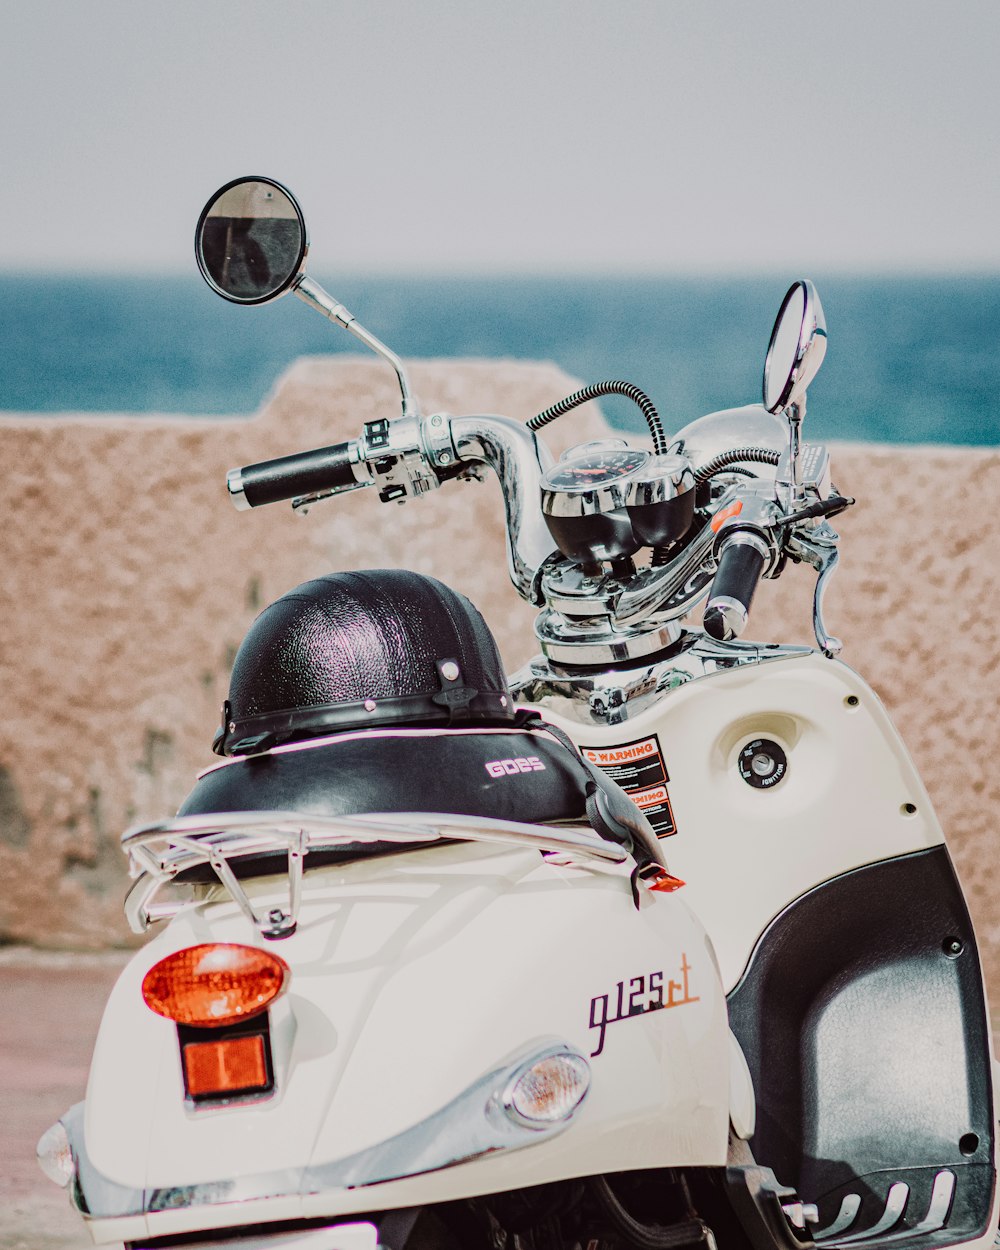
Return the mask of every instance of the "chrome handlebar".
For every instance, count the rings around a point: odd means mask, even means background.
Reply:
[[[382,502],[401,502],[423,495],[453,477],[481,477],[481,466],[491,467],[499,479],[505,509],[508,573],[520,596],[537,607],[547,602],[548,579],[541,576],[557,548],[541,509],[541,478],[553,461],[548,449],[524,423],[501,415],[407,415],[367,423],[360,439],[231,471],[226,484],[237,508],[291,497],[294,508],[304,511],[317,500],[370,485],[376,486]],[[778,576],[785,552],[818,570],[813,620],[818,644],[830,655],[840,650],[840,642],[826,632],[822,618],[822,596],[837,559],[835,532],[826,524],[825,516],[850,504],[831,491],[827,448],[814,444],[803,447],[799,503],[807,506],[787,515],[782,505],[783,464],[771,476],[732,480],[712,501],[712,519],[701,526],[666,565],[640,570],[624,582],[612,578],[596,592],[612,631],[634,631],[655,617],[660,622],[684,616],[704,594],[726,548],[736,540],[748,542],[762,555],[761,576]],[[740,633],[747,617],[745,611],[732,634]],[[307,482],[315,489],[302,494],[301,484]]]
[[[376,486],[382,502],[401,502],[423,495],[454,476],[477,476],[476,467],[486,465],[497,473],[505,506],[508,567],[511,580],[522,597],[536,605],[542,603],[537,574],[555,547],[540,508],[540,477],[552,462],[552,455],[524,423],[499,415],[450,417],[438,413],[426,418],[413,415],[367,422],[359,439],[229,471],[226,485],[235,507],[244,509],[288,498],[303,513],[316,501],[365,486]]]
[[[508,569],[511,580],[522,597],[537,606],[543,601],[538,583],[540,570],[556,546],[546,524],[540,505],[542,475],[552,462],[550,451],[524,423],[503,416],[453,417],[450,422],[455,454],[460,462],[484,463],[493,468],[499,478],[505,508]]]

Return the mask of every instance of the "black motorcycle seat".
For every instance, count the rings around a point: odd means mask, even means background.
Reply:
[[[578,756],[544,731],[521,729],[427,729],[358,731],[281,746],[260,754],[239,757],[204,772],[178,812],[182,816],[216,812],[291,811],[328,816],[381,812],[440,812],[533,823],[586,820],[586,772]]]

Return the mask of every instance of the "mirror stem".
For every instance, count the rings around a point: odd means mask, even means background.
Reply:
[[[789,467],[790,481],[788,485],[789,499],[789,511],[800,505],[803,499],[801,483],[801,467],[800,463],[801,445],[801,428],[805,413],[805,394],[802,399],[789,405],[786,413],[789,425]]]
[[[316,310],[345,328],[374,352],[388,362],[396,373],[401,391],[403,416],[419,416],[419,407],[412,394],[402,361],[384,344],[360,324],[344,305],[336,301],[320,286],[307,277],[302,277],[293,288],[295,295]]]

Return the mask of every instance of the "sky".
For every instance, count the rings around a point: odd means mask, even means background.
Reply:
[[[0,270],[190,271],[197,214],[216,188],[240,174],[269,174],[294,190],[309,222],[312,266],[317,273],[588,273],[990,271],[1000,270],[1000,96],[994,63],[1000,47],[1000,5],[994,0],[836,0],[417,0],[0,0],[0,163],[8,189],[0,213]]]

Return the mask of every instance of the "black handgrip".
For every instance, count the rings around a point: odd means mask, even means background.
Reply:
[[[255,507],[279,501],[357,484],[351,458],[352,443],[345,442],[330,446],[261,462],[232,471],[228,478],[229,491],[238,507]]]
[[[766,558],[755,541],[750,541],[746,531],[737,531],[729,540],[721,555],[703,618],[703,627],[710,637],[720,641],[727,641],[739,636],[745,626],[754,594],[764,568]]]

